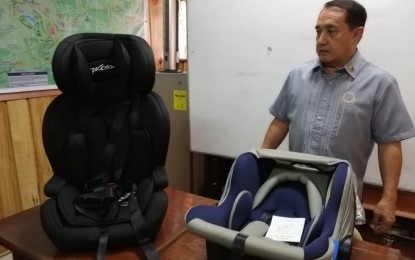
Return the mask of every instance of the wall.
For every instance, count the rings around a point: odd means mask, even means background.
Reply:
[[[271,119],[268,109],[278,94],[290,69],[299,64],[315,57],[315,27],[316,20],[325,0],[310,1],[290,0],[265,0],[258,2],[245,0],[188,1],[188,50],[191,146],[192,151],[229,157],[233,157],[247,150],[260,146]],[[361,0],[368,10],[368,20],[360,47],[362,54],[367,58],[392,73],[398,80],[404,101],[414,121],[415,117],[414,88],[415,76],[412,63],[415,56],[415,24],[412,19],[415,15],[415,3],[411,0],[401,0],[397,5],[395,1]],[[403,142],[403,149],[405,154],[402,177],[399,185],[401,189],[415,190],[415,151],[415,138]],[[365,181],[377,184],[381,183],[377,161],[376,153],[372,153]],[[287,150],[287,143],[284,141],[282,148]]]

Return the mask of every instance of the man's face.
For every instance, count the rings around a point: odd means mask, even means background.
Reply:
[[[359,27],[352,30],[345,22],[345,18],[346,12],[336,7],[322,9],[317,21],[316,28],[317,35],[316,38],[316,51],[321,61],[326,68],[333,69],[344,66],[353,56],[356,50],[357,43],[359,42],[363,28]]]

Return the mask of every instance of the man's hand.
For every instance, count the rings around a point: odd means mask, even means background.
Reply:
[[[378,202],[378,203],[375,208],[373,214],[373,219],[371,224],[370,225],[373,230],[375,234],[382,234],[389,230],[393,225],[395,222],[395,216],[396,202],[394,201],[388,201],[387,199],[383,198]]]

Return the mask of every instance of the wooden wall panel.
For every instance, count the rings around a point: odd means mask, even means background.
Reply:
[[[48,160],[44,151],[42,137],[42,124],[45,110],[50,103],[60,92],[58,91],[50,92],[35,95],[31,94],[27,98],[21,97],[17,94],[9,97],[9,101],[3,96],[3,101],[0,96],[0,219],[10,216],[28,208],[38,205],[43,202],[46,198],[43,192],[44,185],[52,175],[52,171]],[[6,249],[0,245],[0,255],[7,253]]]
[[[7,107],[6,102],[0,102],[0,218],[4,218],[14,214],[22,210],[22,205],[20,197],[20,192],[19,185],[17,177],[17,170],[16,170],[11,138],[10,131],[10,126],[8,118]]]
[[[27,209],[40,204],[40,200],[39,197],[37,175],[36,160],[30,112],[29,109],[28,100],[25,99],[21,100],[7,101],[7,108],[10,125],[10,130],[14,156],[16,166],[22,205],[22,210]]]
[[[48,106],[55,97],[40,97],[42,98],[29,99],[29,105],[32,125],[32,129],[34,144],[36,160],[37,171],[38,191],[41,204],[48,198],[44,194],[43,189],[46,182],[51,178],[52,174],[52,169],[49,162],[44,149],[42,135],[42,126],[44,114]]]

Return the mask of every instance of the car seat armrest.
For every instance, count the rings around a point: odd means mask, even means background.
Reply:
[[[306,259],[303,248],[295,246],[289,245],[288,243],[281,241],[276,241],[265,237],[249,236],[246,241],[245,246],[245,251],[247,255],[253,255],[258,257],[262,259]]]
[[[230,210],[229,207],[220,206],[200,205],[191,207],[186,214],[185,218],[185,222],[188,223],[195,219],[198,219],[205,222],[222,227],[228,227],[229,223]]]
[[[210,223],[202,219],[196,218],[187,223],[185,227],[189,231],[208,240],[226,247],[228,248],[232,248],[233,242],[235,238],[239,231],[231,230],[225,227]]]
[[[261,237],[265,236],[269,228],[269,226],[267,223],[260,221],[252,221],[247,225],[240,231],[242,235],[243,234],[249,236],[254,236]]]

